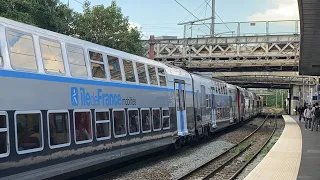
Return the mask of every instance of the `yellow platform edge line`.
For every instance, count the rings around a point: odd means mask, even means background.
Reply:
[[[245,180],[265,180],[263,179],[270,180],[270,179],[277,180],[296,180],[297,178],[300,166],[302,149],[302,136],[300,127],[294,119],[288,115],[282,115],[285,122],[285,126],[283,131],[281,135],[278,140],[267,154],[259,164],[246,176]]]

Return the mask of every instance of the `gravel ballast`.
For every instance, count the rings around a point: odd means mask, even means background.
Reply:
[[[270,141],[269,142],[266,147],[268,148],[264,148],[260,154],[243,170],[236,179],[239,180],[241,180],[245,178],[257,165],[261,162],[268,152],[276,142],[277,142],[281,135],[283,131],[285,124],[283,118],[279,118],[278,120],[277,118],[277,129],[274,134]]]
[[[108,179],[117,179],[121,180],[128,179],[137,179],[141,180],[146,179],[160,179],[164,180],[169,179],[175,179],[200,166],[209,160],[212,159],[244,138],[248,135],[255,129],[263,122],[264,118],[257,118],[235,130],[224,135],[217,137],[213,140],[210,140],[192,147],[189,147],[185,150],[174,155],[164,159],[160,161],[146,163],[146,166],[132,170],[132,171],[125,172],[115,177],[105,178]]]

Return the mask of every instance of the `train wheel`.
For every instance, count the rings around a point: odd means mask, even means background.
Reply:
[[[179,139],[178,138],[174,144],[174,149],[176,149],[176,150],[181,148],[181,140]]]
[[[196,143],[200,141],[200,138],[198,132],[196,132],[194,139],[194,140]]]
[[[209,126],[205,127],[204,131],[205,130],[204,136],[204,140],[208,140],[209,136],[209,127],[207,127]]]

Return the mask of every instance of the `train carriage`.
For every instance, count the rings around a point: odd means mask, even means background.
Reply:
[[[39,179],[52,177],[73,172],[82,173],[123,161],[173,145],[177,148],[187,141],[196,137],[200,134],[206,136],[223,122],[231,124],[237,119],[245,120],[249,119],[249,93],[244,89],[230,85],[222,81],[196,75],[179,68],[120,51],[10,20],[0,17],[0,83],[3,85],[0,90],[0,177],[10,178]]]
[[[239,116],[240,111],[239,108],[240,110],[240,105],[238,103],[239,98],[237,97],[239,96],[236,86],[229,84],[227,84],[228,93],[231,98],[231,111],[230,109],[231,116],[230,114],[231,118],[230,121],[231,123],[236,122],[238,122],[240,120]]]
[[[187,72],[185,77],[179,72],[161,63],[125,53],[84,41],[5,19],[0,17],[1,57],[0,83],[4,85],[0,90],[1,94],[0,114],[1,122],[0,177],[42,168],[36,173],[39,177],[54,176],[62,169],[53,166],[60,162],[67,169],[72,170],[70,162],[73,161],[78,166],[74,169],[82,169],[90,165],[101,163],[99,156],[103,156],[106,162],[143,152],[148,149],[154,149],[171,144],[177,136],[188,134],[187,120],[185,108],[192,105],[190,95],[184,97],[185,91],[191,92],[191,82]],[[178,99],[179,105],[168,101]],[[175,94],[174,88],[179,89],[179,93]],[[126,148],[130,147],[139,146],[139,148]],[[176,84],[175,79],[181,80]],[[175,116],[181,112],[182,116]]]

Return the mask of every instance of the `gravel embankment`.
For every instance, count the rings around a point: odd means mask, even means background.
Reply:
[[[281,135],[283,131],[285,124],[283,118],[279,118],[278,120],[277,118],[277,129],[274,134],[273,136],[267,145],[257,157],[244,169],[242,173],[241,172],[237,178],[236,178],[237,180],[241,180],[245,178],[257,165],[261,162],[268,152],[277,141]]]
[[[249,134],[255,129],[263,122],[264,118],[256,118],[256,119],[229,133],[216,138],[207,142],[188,148],[180,153],[169,157],[157,162],[149,163],[145,166],[128,172],[124,172],[116,177],[105,178],[108,179],[117,179],[121,180],[130,179],[137,179],[141,180],[146,179],[159,179],[164,180],[175,179],[185,174],[191,170],[201,165],[210,159],[214,158],[225,150],[229,148]]]
[[[222,180],[227,179],[228,179],[243,165],[262,147],[269,137],[274,128],[275,124],[274,120],[272,119],[268,119],[263,125],[255,134],[243,143],[247,142],[251,144],[250,148],[238,157],[233,160],[227,164],[224,168],[212,177],[212,179]]]

